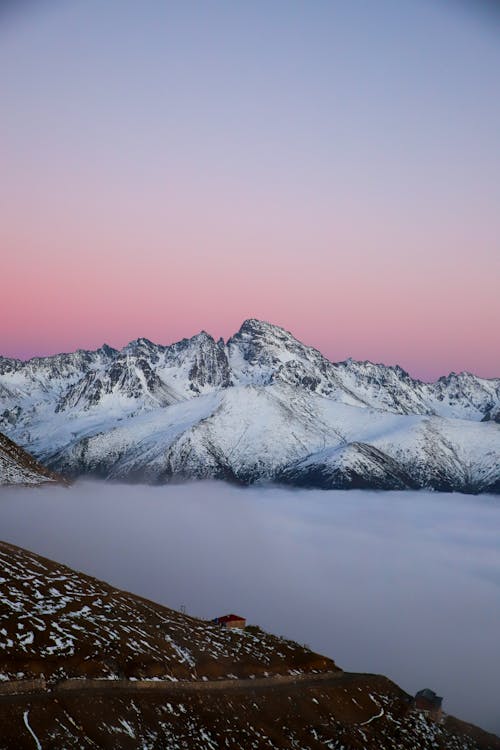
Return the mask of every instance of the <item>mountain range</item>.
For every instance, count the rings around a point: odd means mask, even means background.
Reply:
[[[51,469],[71,477],[86,475],[116,480],[158,483],[187,479],[224,479],[240,483],[273,482],[309,487],[394,489],[417,488],[478,493],[500,491],[500,379],[484,379],[469,373],[449,374],[430,384],[413,378],[400,367],[350,360],[334,363],[278,326],[250,318],[228,341],[216,340],[205,332],[165,347],[140,337],[119,351],[104,344],[101,349],[23,360],[0,357],[0,430]]]

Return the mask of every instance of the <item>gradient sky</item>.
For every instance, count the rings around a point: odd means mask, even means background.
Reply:
[[[232,334],[246,317],[258,317],[283,326],[336,361],[347,357],[397,363],[423,379],[466,369],[484,376],[500,376],[500,95],[500,20],[481,3],[438,0],[254,0],[250,2],[147,0],[43,0],[5,4],[0,14],[0,148],[1,354],[24,357],[108,343],[117,347],[140,335],[164,344],[206,329],[215,336]]]

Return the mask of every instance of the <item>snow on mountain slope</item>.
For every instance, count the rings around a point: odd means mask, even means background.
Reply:
[[[303,345],[288,332],[281,328],[253,319],[244,322],[238,333],[227,341],[228,357],[235,384],[269,385],[275,382],[281,382],[336,399],[345,403],[357,405],[365,405],[364,397],[353,393],[339,381],[335,366],[313,348]]]
[[[500,489],[500,430],[493,424],[490,431],[482,430],[479,424],[464,420],[449,420],[437,417],[421,417],[401,416],[397,418],[381,419],[372,413],[373,423],[364,430],[353,424],[349,430],[349,442],[344,446],[331,448],[311,454],[287,467],[276,476],[279,481],[305,486],[328,488],[370,487],[374,489],[394,489],[407,487],[430,488],[443,491],[480,492],[498,493]]]
[[[25,362],[0,357],[0,382],[10,395],[0,394],[0,427],[24,447],[29,447],[39,458],[52,439],[53,425],[61,422],[57,417],[59,403],[78,382],[90,373],[106,369],[111,366],[118,352],[105,345],[96,351],[90,352],[78,351],[72,354],[62,354],[44,358],[35,358]],[[62,421],[71,422],[81,415],[81,411],[72,410],[70,414],[62,417]],[[37,444],[37,436],[41,437],[42,445]]]
[[[162,409],[140,414],[119,422],[105,431],[78,437],[49,458],[49,464],[59,471],[73,475],[88,473],[108,478],[160,482],[176,479],[225,479],[245,484],[257,481],[284,481],[303,486],[336,487],[365,486],[375,488],[429,487],[441,490],[496,491],[500,488],[500,430],[496,424],[414,415],[397,415],[366,408],[350,406],[282,384],[267,386],[241,386],[218,391]]]
[[[489,379],[480,378],[467,372],[463,372],[458,374],[454,373],[440,378],[436,383],[428,384],[427,388],[431,396],[435,413],[447,417],[459,417],[467,419],[481,419],[487,412],[500,405],[500,378]]]
[[[467,373],[451,374],[431,384],[414,379],[400,367],[349,360],[335,364],[326,359],[320,352],[299,342],[288,332],[281,328],[256,320],[246,320],[237,334],[228,340],[227,347],[234,382],[267,385],[273,382],[285,382],[352,405],[366,406],[404,414],[435,414],[457,418],[480,420],[496,404],[500,404],[500,378],[488,380]]]
[[[500,379],[487,380],[467,373],[451,374],[433,383],[426,383],[413,379],[399,366],[392,367],[368,362],[358,362],[348,360],[335,365],[340,382],[356,394],[363,394],[364,401],[373,407],[405,414],[435,414],[451,418],[472,419],[480,420],[493,405],[500,403]]]
[[[487,410],[482,420],[481,421],[485,422],[490,420],[500,424],[500,405],[495,405],[495,406]]]
[[[341,439],[331,425],[322,421],[320,412],[316,407],[317,398],[307,397],[295,389],[287,387],[257,387],[249,385],[225,390],[218,408],[212,415],[183,434],[170,448],[166,456],[168,471],[171,475],[201,478],[211,477],[230,479],[245,483],[261,480],[272,480],[277,469],[301,455],[312,446],[316,447],[323,446],[328,442],[337,442]]]
[[[355,393],[362,393],[365,402],[374,408],[405,414],[430,414],[434,412],[429,400],[426,384],[414,380],[399,366],[393,367],[367,362],[356,362],[352,360],[348,360],[335,365],[340,382]]]
[[[53,472],[48,470],[37,461],[33,457],[0,432],[0,485],[38,485],[50,482],[62,482],[63,478],[58,476]]]
[[[490,425],[491,429],[487,430],[482,429],[483,425],[466,420],[452,420],[439,417],[431,417],[421,421],[418,427],[403,427],[399,430],[388,434],[383,434],[373,440],[372,444],[399,462],[404,470],[408,472],[419,486],[433,488],[439,490],[454,490],[468,492],[498,492],[500,488],[500,431],[496,425]]]
[[[214,389],[225,388],[231,384],[231,376],[225,346],[222,340],[216,342],[207,332],[203,332],[189,339],[185,339],[165,348],[164,355],[158,366],[157,371],[163,381],[169,383],[187,398],[209,392]]]
[[[81,350],[68,354],[60,354],[43,358],[34,358],[25,362],[18,360],[0,357],[0,382],[9,389],[11,393],[19,398],[27,398],[32,402],[39,398],[52,399],[65,392],[67,387],[78,380],[88,371],[109,365],[119,353],[115,350],[105,345],[95,351],[85,351]]]
[[[60,448],[49,458],[49,464],[64,473],[75,475],[83,473],[109,478],[139,479],[145,481],[161,481],[162,476],[170,476],[166,471],[166,452],[169,447],[179,436],[204,420],[216,409],[222,397],[219,391],[192,400],[180,402],[166,409],[158,409],[131,417],[125,420],[116,420],[106,426],[106,430],[99,431],[95,425],[93,429],[89,427],[88,434],[82,437],[77,437],[68,444]]]
[[[410,476],[406,474],[398,463],[374,447],[364,443],[354,442],[346,445],[326,449],[300,460],[289,466],[277,476],[280,481],[296,485],[310,487],[321,487],[325,489],[347,488],[394,489],[407,489],[415,486]]]
[[[122,407],[125,412],[134,400],[138,402],[138,409],[150,406],[167,406],[180,399],[157,375],[148,361],[141,356],[137,357],[125,354],[114,359],[110,367],[106,369],[88,371],[82,379],[73,384],[59,401],[56,407],[56,412],[78,409],[86,411],[95,406],[100,406],[107,410],[117,398],[123,402]]]
[[[0,428],[50,466],[75,474],[92,472],[107,477],[164,481],[171,477],[222,477],[244,482],[275,479],[289,465],[294,477],[299,467],[314,474],[309,456],[355,442],[351,449],[318,457],[322,477],[335,468],[336,478],[364,470],[374,483],[408,476],[417,486],[476,491],[498,487],[500,379],[485,380],[466,373],[448,375],[431,384],[415,380],[400,368],[351,360],[332,364],[316,350],[301,343],[284,329],[256,320],[247,320],[228,342],[216,341],[205,332],[166,347],[141,338],[117,351],[105,345],[94,352],[77,352],[21,362],[0,357]],[[377,453],[359,444],[371,446]]]
[[[344,439],[323,419],[321,398],[311,395],[305,396],[291,387],[258,388],[254,386],[243,386],[214,392],[165,409],[160,409],[131,418],[103,433],[78,439],[52,457],[51,464],[66,472],[75,473],[82,469],[113,478],[143,477],[155,482],[173,476],[195,478],[228,478],[243,482],[272,478],[277,466],[282,466],[301,455],[311,446],[316,448]]]

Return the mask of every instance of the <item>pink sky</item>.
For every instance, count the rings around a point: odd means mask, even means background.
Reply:
[[[247,227],[242,239],[237,228],[212,213],[209,227],[201,218],[194,227],[165,222],[164,239],[138,238],[125,217],[113,233],[107,227],[105,238],[94,225],[88,236],[77,237],[70,227],[47,215],[36,228],[36,241],[30,238],[30,229],[11,230],[2,298],[2,319],[10,323],[2,329],[2,354],[21,357],[96,347],[105,342],[118,347],[141,335],[159,343],[168,343],[204,329],[218,337],[232,335],[246,317],[257,317],[284,326],[306,343],[316,346],[331,359],[356,358],[400,364],[423,379],[466,369],[488,377],[498,375],[498,314],[497,273],[485,273],[484,264],[468,265],[466,249],[444,256],[439,241],[416,235],[404,258],[400,252],[381,256],[377,249],[390,241],[376,222],[349,230],[339,221],[337,230],[324,226],[327,239],[309,248],[310,229],[299,219],[293,227],[276,228],[271,238],[267,229]],[[53,221],[58,224],[57,241],[53,239]],[[373,243],[372,254],[361,249]],[[236,242],[241,252],[233,253]]]
[[[349,357],[399,364],[423,380],[465,369],[486,377],[500,376],[500,211],[500,104],[496,95],[500,60],[496,40],[466,18],[416,2],[397,14],[392,3],[381,4],[371,22],[361,25],[353,10],[320,7],[313,13],[297,2],[285,25],[278,5],[262,25],[262,10],[249,4],[200,18],[175,2],[165,18],[147,18],[131,1],[116,28],[114,12],[123,11],[124,4],[77,1],[13,19],[0,47],[2,137],[0,141],[0,249],[1,253],[0,354],[24,358],[109,344],[118,348],[139,335],[165,344],[207,329],[214,337],[232,335],[246,317],[257,317],[282,326],[335,361]]]

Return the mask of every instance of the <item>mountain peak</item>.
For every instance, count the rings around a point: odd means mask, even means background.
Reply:
[[[121,351],[126,354],[129,353],[134,353],[141,350],[145,350],[150,351],[159,347],[148,339],[144,337],[140,337],[136,339],[129,342]]]
[[[249,345],[252,347],[257,346],[262,349],[266,348],[293,349],[299,348],[302,350],[310,349],[306,345],[302,344],[292,333],[277,325],[261,320],[251,318],[245,320],[240,327],[237,333],[232,336],[227,342],[227,346],[236,345]]]
[[[254,333],[273,333],[286,334],[288,337],[293,335],[285,329],[277,325],[255,318],[250,318],[245,320],[244,320],[237,334]]]
[[[206,341],[215,342],[215,340],[212,335],[203,329],[189,340],[200,341]]]
[[[104,343],[97,351],[97,353],[101,353],[106,356],[108,357],[113,356],[119,351],[106,343]]]

